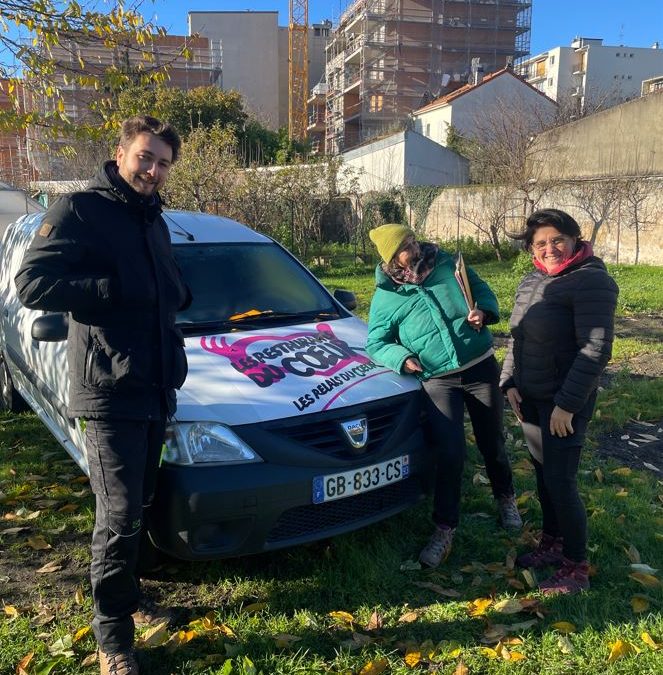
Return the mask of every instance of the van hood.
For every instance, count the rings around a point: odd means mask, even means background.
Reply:
[[[334,321],[301,324],[189,338],[184,342],[190,370],[183,388],[178,392],[177,421],[217,421],[231,426],[280,419],[345,407],[418,390],[420,385],[414,377],[400,375],[373,362],[366,354],[365,347],[367,333],[366,324],[355,316]]]

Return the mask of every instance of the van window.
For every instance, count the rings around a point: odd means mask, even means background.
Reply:
[[[307,320],[340,318],[340,313],[320,284],[285,251],[276,245],[269,243],[216,243],[209,244],[177,245],[173,247],[174,254],[193,296],[192,306],[178,314],[177,323],[189,334],[195,334],[203,323],[207,329],[216,323],[222,324],[218,330],[263,327],[267,325],[294,323]]]

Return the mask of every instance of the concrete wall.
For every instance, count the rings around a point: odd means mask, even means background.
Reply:
[[[523,197],[514,193],[506,194],[499,188],[485,188],[474,186],[446,188],[431,205],[425,224],[425,230],[429,238],[441,240],[455,240],[458,235],[486,241],[486,235],[479,230],[475,223],[487,224],[493,211],[499,208],[503,210],[505,230],[515,232],[524,229],[527,210]],[[636,232],[632,224],[632,213],[626,200],[623,196],[599,230],[595,245],[595,253],[608,262],[634,263],[636,258]],[[640,204],[640,216],[644,223],[640,225],[639,262],[643,264],[663,265],[663,179],[646,179],[648,197]],[[589,239],[593,223],[572,193],[572,185],[566,185],[548,193],[541,198],[536,208],[559,208],[571,214],[580,225],[585,238]]]
[[[613,176],[663,175],[663,92],[657,92],[606,110],[544,133],[537,138],[532,156],[540,159],[540,174],[542,180]]]
[[[381,191],[406,185],[455,185],[467,183],[469,174],[467,159],[410,130],[401,132],[349,151],[341,155],[344,163],[358,170],[361,174],[359,178],[360,192]]]

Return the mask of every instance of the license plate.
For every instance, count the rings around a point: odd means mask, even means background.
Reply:
[[[384,462],[340,473],[323,476],[318,476],[313,479],[313,503],[321,503],[348,497],[373,490],[399,481],[409,477],[409,455],[404,455]]]

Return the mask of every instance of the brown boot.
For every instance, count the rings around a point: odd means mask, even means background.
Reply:
[[[134,651],[130,650],[109,654],[105,653],[99,648],[100,675],[139,675],[139,670]]]

